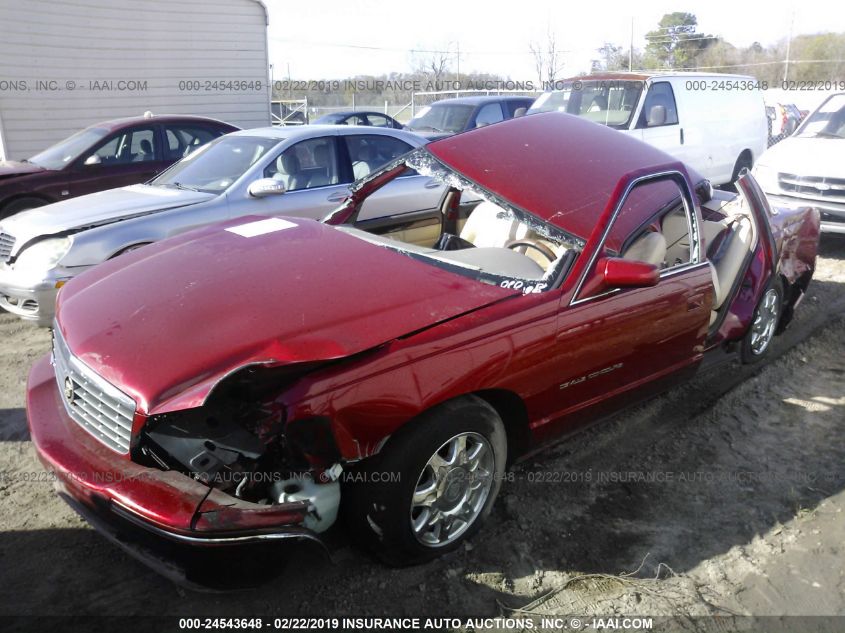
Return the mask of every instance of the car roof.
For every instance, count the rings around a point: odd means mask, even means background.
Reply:
[[[219,125],[229,126],[234,130],[240,129],[238,127],[219,120],[212,118],[193,115],[179,115],[173,114],[157,115],[153,114],[149,116],[145,115],[138,116],[118,118],[101,122],[88,127],[97,128],[104,128],[111,131],[130,126],[147,123],[202,123],[206,124],[211,123]]]
[[[523,100],[533,101],[536,98],[531,96],[495,95],[485,95],[483,96],[478,96],[462,97],[439,100],[430,105],[452,104],[465,105],[477,105],[492,102]]]
[[[385,135],[406,139],[404,140],[414,139],[420,144],[424,144],[427,140],[411,132],[390,128],[386,128],[375,126],[353,126],[341,124],[311,124],[296,126],[274,126],[255,128],[234,132],[230,135],[243,136],[258,136],[266,138],[274,138],[280,140],[303,140],[326,135],[327,132],[339,132],[344,135],[353,134]]]
[[[627,175],[637,172],[655,173],[679,162],[661,150],[608,127],[573,115],[557,112],[548,112],[519,117],[433,142],[427,146],[428,151],[448,166],[519,208],[583,240],[588,239],[620,180]],[[692,186],[697,185],[703,178],[687,167]]]

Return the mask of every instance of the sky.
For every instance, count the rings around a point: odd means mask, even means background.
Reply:
[[[682,3],[659,0],[607,0],[572,3],[550,0],[487,0],[480,2],[453,0],[398,1],[368,0],[326,0],[298,2],[287,0],[265,0],[270,14],[269,38],[270,58],[275,79],[319,80],[370,74],[411,71],[417,61],[431,56],[415,50],[449,50],[453,70],[460,59],[460,71],[487,71],[523,81],[537,79],[528,45],[533,41],[545,42],[548,30],[555,34],[559,48],[565,49],[563,75],[589,70],[590,60],[598,57],[597,48],[607,41],[628,48],[633,20],[634,48],[645,48],[644,34],[655,27],[664,13],[683,10],[697,15],[700,32],[719,35],[736,46],[746,46],[757,41],[767,46],[787,37],[791,27],[794,35],[830,31],[845,31],[845,5],[841,1],[813,0],[791,4],[770,1],[704,0]]]

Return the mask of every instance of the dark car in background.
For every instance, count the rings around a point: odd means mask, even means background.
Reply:
[[[22,211],[82,195],[143,182],[150,179],[170,165],[206,143],[239,128],[220,121],[204,117],[172,115],[154,116],[149,112],[142,116],[112,120],[93,125],[78,132],[26,160],[0,162],[0,220]]]
[[[807,113],[802,111],[794,104],[787,104],[775,103],[770,105],[766,105],[766,111],[769,123],[769,146],[791,135],[797,128],[803,120]]]
[[[435,102],[420,109],[404,128],[432,140],[516,117],[525,114],[534,101],[534,97],[518,96],[479,96],[447,99]]]
[[[313,124],[323,124],[364,126],[381,127],[397,129],[402,129],[403,125],[393,118],[383,113],[372,111],[340,111],[324,115],[313,121]]]

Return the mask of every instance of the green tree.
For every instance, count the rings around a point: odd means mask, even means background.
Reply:
[[[675,12],[663,15],[657,28],[646,35],[647,43],[644,60],[647,67],[662,69],[688,69],[695,68],[698,55],[704,50],[717,38],[697,32],[697,19],[694,14],[683,12]]]

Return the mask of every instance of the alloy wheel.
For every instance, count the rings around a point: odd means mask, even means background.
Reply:
[[[754,322],[752,323],[750,343],[751,351],[756,355],[762,354],[768,347],[774,335],[778,320],[779,315],[778,294],[775,289],[770,288],[765,294],[760,303],[756,312]]]
[[[454,542],[468,529],[481,513],[492,487],[495,468],[495,455],[487,439],[478,433],[470,432],[457,435],[446,441],[430,458],[420,473],[413,495],[410,514],[411,528],[418,541],[427,547],[441,547]]]

